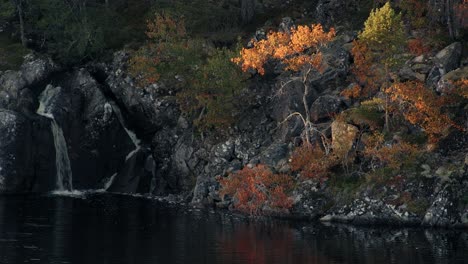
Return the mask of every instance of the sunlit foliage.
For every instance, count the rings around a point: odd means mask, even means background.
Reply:
[[[312,179],[317,179],[323,181],[327,179],[329,173],[329,169],[337,163],[335,158],[331,155],[327,155],[323,149],[319,145],[315,145],[303,144],[303,145],[295,149],[291,157],[291,170],[294,172],[298,172],[303,180]]]
[[[455,82],[455,88],[454,92],[455,94],[460,96],[466,99],[468,99],[468,79],[465,78]]]
[[[334,39],[335,33],[333,28],[327,33],[320,24],[308,26],[302,25],[291,29],[291,33],[283,32],[271,32],[267,35],[267,39],[260,40],[253,43],[253,48],[245,48],[241,50],[239,57],[233,59],[234,62],[242,66],[242,70],[246,71],[250,69],[257,70],[259,74],[264,75],[265,71],[264,66],[269,59],[275,59],[279,60],[285,64],[287,70],[298,71],[305,65],[309,65],[315,69],[322,71],[322,55],[319,51],[319,47]]]
[[[408,164],[414,162],[419,153],[421,152],[417,145],[411,144],[404,141],[396,142],[389,144],[385,143],[384,135],[378,132],[375,132],[371,134],[364,137],[363,142],[365,144],[365,148],[363,152],[364,156],[382,163],[381,166],[387,166],[393,169],[400,169],[403,164]]]
[[[283,210],[291,208],[293,201],[288,195],[294,186],[293,180],[290,176],[281,174],[274,174],[269,168],[264,165],[258,165],[253,168],[244,167],[246,168],[225,178],[221,178],[219,181],[221,185],[220,195],[223,197],[227,195],[233,198],[234,206],[237,210],[254,215],[261,214],[263,210],[267,207],[271,209]]]
[[[397,83],[393,85],[385,91],[389,95],[392,102],[398,103],[399,109],[404,117],[412,124],[421,127],[428,136],[431,143],[436,143],[439,139],[447,134],[447,130],[453,123],[447,115],[443,112],[442,108],[446,102],[445,98],[439,96],[429,89],[421,82],[409,81],[411,82]]]

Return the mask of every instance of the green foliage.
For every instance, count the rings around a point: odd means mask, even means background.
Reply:
[[[234,103],[234,98],[240,91],[243,87],[242,83],[243,75],[236,65],[229,60],[237,54],[230,50],[224,48],[222,49],[214,49],[209,56],[205,63],[196,73],[192,82],[192,87],[179,94],[180,103],[184,112],[195,113],[201,111],[201,114],[195,122],[196,125],[203,130],[214,128],[218,130],[223,130],[228,127],[234,122],[234,118],[236,111],[236,107]]]
[[[78,0],[22,0],[21,4],[25,35],[30,40],[29,45],[39,51],[47,53],[63,64],[73,64],[85,62],[110,53],[114,49],[120,48],[126,43],[144,40],[144,29],[146,14],[150,7],[150,2],[133,0],[111,1],[107,4],[103,1],[93,0],[84,1]],[[0,20],[7,19],[12,21],[12,32],[19,31],[19,17],[15,12],[15,0],[0,0]]]
[[[163,82],[179,89],[177,96],[179,105],[184,113],[193,117],[194,123],[199,129],[204,131],[212,129],[225,130],[234,120],[235,112],[234,98],[242,88],[243,73],[230,60],[236,53],[227,49],[218,49],[211,46],[201,38],[192,38],[186,33],[185,24],[182,18],[164,14],[157,13],[154,18],[148,22],[147,35],[149,39],[148,43],[134,53],[130,61],[130,72],[138,81],[141,86],[146,86],[156,82]]]
[[[240,25],[239,8],[225,0],[220,1],[192,0],[180,0],[171,2],[163,1],[154,4],[153,10],[160,12],[166,12],[173,15],[176,14],[184,17],[187,24],[187,29],[191,34],[198,35],[206,35],[208,32],[212,38],[212,35],[221,34],[228,32],[238,32],[238,26]]]
[[[360,106],[353,108],[343,112],[347,121],[360,126],[367,125],[373,130],[383,127],[383,112],[384,104],[383,100],[376,98],[362,102]]]
[[[416,197],[416,199],[408,201],[407,204],[408,211],[420,216],[424,215],[430,206],[430,203],[425,199],[417,199]]]
[[[28,50],[21,45],[21,43],[16,42],[11,39],[5,33],[0,33],[0,71],[7,70],[18,70],[21,65],[23,61],[23,57],[28,53]]]
[[[365,186],[365,178],[356,176],[343,177],[343,175],[331,174],[331,177],[330,177],[328,182],[329,186],[333,188],[336,194],[337,193],[342,193],[352,195],[358,192],[358,191],[361,187]]]
[[[404,30],[404,26],[401,18],[401,14],[396,14],[394,10],[391,7],[388,1],[382,8],[373,10],[365,23],[364,30],[359,35],[359,40],[369,47],[371,51],[379,53],[380,60],[386,67],[391,68],[398,65],[403,61],[399,57],[403,50],[404,44],[406,40]]]
[[[465,194],[462,198],[461,200],[462,204],[467,205],[468,205],[468,194]]]
[[[0,21],[4,19],[8,19],[12,18],[15,14],[15,8],[11,0],[0,0]]]
[[[38,0],[31,4],[28,10],[27,21],[33,32],[38,32],[40,40],[44,45],[47,52],[52,55],[61,62],[67,64],[78,63],[95,58],[101,54],[109,45],[116,36],[119,36],[119,22],[111,12],[106,11],[103,6],[95,5],[86,5],[86,3],[70,3],[60,0]]]
[[[173,17],[167,14],[162,14],[156,13],[153,19],[148,21],[147,30],[146,34],[149,40],[146,44],[136,51],[130,61],[130,73],[136,77],[141,86],[146,86],[158,81],[169,82],[174,82],[176,76],[179,76],[179,83],[172,85],[186,86],[189,78],[194,75],[197,69],[203,64],[203,60],[207,55],[203,47],[207,44],[202,39],[192,39],[186,33],[185,24],[180,17]]]

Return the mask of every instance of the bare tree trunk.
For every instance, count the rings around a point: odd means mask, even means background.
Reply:
[[[446,0],[445,7],[445,14],[450,38],[455,39],[456,36],[455,36],[453,20],[453,5],[452,0]]]
[[[241,11],[241,15],[242,23],[249,23],[253,19],[255,12],[255,0],[240,0]]]
[[[304,91],[302,101],[303,99],[303,105],[305,109],[305,119],[306,121],[304,125],[306,140],[307,144],[311,145],[310,144],[310,134],[311,124],[312,126],[310,119],[310,110],[308,104],[309,85],[307,85],[307,80],[308,82],[309,75],[312,70],[310,66],[307,71],[305,73],[302,80],[304,87]]]
[[[390,132],[389,110],[389,102],[388,95],[385,91],[385,89],[387,89],[389,85],[389,68],[386,64],[385,69],[385,80],[384,89],[382,89],[385,95],[385,120],[384,131],[389,132]]]
[[[27,41],[25,35],[25,31],[23,7],[23,1],[21,0],[16,0],[16,6],[20,24],[20,36],[22,45],[25,47],[27,46]]]

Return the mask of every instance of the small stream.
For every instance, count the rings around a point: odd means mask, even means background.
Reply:
[[[325,225],[317,223],[270,220],[251,220],[225,212],[191,209],[161,203],[154,199],[103,193],[92,193],[85,195],[73,197],[51,195],[37,196],[0,196],[0,263],[12,264],[27,263],[127,264],[188,263],[224,263],[272,264],[299,263],[327,264],[332,263],[363,264],[386,263],[445,263],[449,264],[468,263],[468,232],[457,230],[431,229],[409,229],[382,227],[378,228],[360,228],[343,225]]]

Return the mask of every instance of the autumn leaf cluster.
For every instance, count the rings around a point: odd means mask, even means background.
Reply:
[[[335,32],[333,28],[327,33],[320,24],[310,26],[301,25],[296,28],[292,28],[290,32],[272,32],[268,33],[266,38],[258,41],[253,41],[253,48],[244,48],[240,51],[240,55],[232,60],[241,66],[243,71],[247,71],[250,69],[256,70],[261,75],[265,75],[265,70],[264,65],[271,59],[275,59],[280,61],[286,65],[286,70],[299,71],[304,65],[309,65],[314,68],[320,70],[322,69],[322,55],[319,50],[320,46],[325,44],[332,40],[335,36]]]
[[[225,178],[219,180],[221,186],[220,193],[221,197],[229,196],[232,197],[235,209],[253,215],[261,214],[263,210],[267,207],[271,209],[282,210],[291,209],[293,202],[292,198],[288,195],[294,186],[294,182],[290,176],[282,174],[274,174],[267,166],[260,164],[253,168],[245,167],[241,170]]]

